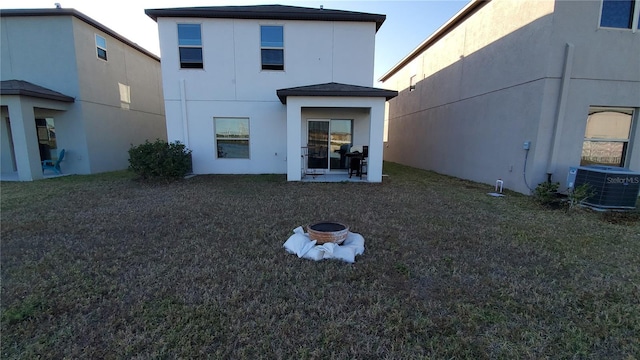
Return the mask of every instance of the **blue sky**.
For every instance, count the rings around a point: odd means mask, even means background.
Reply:
[[[377,79],[387,71],[467,4],[469,0],[432,0],[410,1],[342,1],[300,0],[296,1],[258,0],[251,1],[235,0],[77,0],[2,0],[0,8],[53,8],[55,2],[60,2],[63,8],[74,8],[94,19],[155,54],[160,55],[156,23],[144,14],[144,8],[238,5],[278,4],[320,8],[320,4],[329,9],[333,9],[385,14],[388,18],[377,33],[374,78],[373,85],[378,86]]]

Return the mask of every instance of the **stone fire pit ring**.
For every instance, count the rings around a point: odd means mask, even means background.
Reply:
[[[332,242],[332,243],[341,244],[345,241],[349,232],[349,227],[342,223],[327,221],[322,221],[307,226],[307,230],[310,240],[316,240],[316,244],[322,244]]]

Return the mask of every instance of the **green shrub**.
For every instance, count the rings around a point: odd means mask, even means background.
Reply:
[[[168,180],[182,178],[191,171],[191,150],[187,149],[184,144],[177,141],[169,143],[159,139],[154,142],[145,141],[145,143],[137,146],[132,146],[129,150],[129,169],[135,173],[142,179],[163,179]]]
[[[580,205],[589,198],[595,195],[595,191],[591,187],[589,184],[585,183],[568,191],[568,196],[569,208],[573,209]]]
[[[543,205],[556,205],[560,203],[558,195],[559,182],[547,182],[549,181],[538,184],[534,191],[534,199],[539,203]]]

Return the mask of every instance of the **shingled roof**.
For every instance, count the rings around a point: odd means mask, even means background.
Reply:
[[[277,95],[282,103],[286,105],[286,98],[289,96],[328,96],[351,97],[384,97],[387,101],[397,96],[399,92],[390,90],[377,88],[330,82],[332,83],[317,84],[313,85],[280,89],[276,91]]]
[[[29,82],[21,80],[7,80],[3,81],[0,81],[0,95],[18,95],[65,102],[75,102],[74,98],[53,90],[39,86]]]
[[[155,21],[160,17],[217,18],[256,19],[283,20],[305,20],[328,21],[376,22],[376,31],[380,28],[386,19],[386,15],[368,13],[318,8],[310,8],[293,6],[277,5],[256,5],[254,6],[225,6],[203,7],[174,8],[154,9],[146,9],[145,13]]]

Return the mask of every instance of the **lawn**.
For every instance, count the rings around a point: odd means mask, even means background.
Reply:
[[[334,183],[286,183],[284,175],[230,176],[200,176],[174,183],[142,184],[125,172],[86,176],[72,176],[29,183],[1,183],[1,358],[119,358],[328,359],[387,358],[508,359],[525,358],[632,359],[640,356],[640,213],[610,214],[581,209],[568,211],[542,208],[528,197],[510,192],[503,199],[487,196],[492,187],[385,162],[385,177],[382,184]],[[319,220],[337,220],[345,223],[366,239],[366,251],[352,264],[336,261],[312,262],[286,253],[282,246],[295,227]]]

